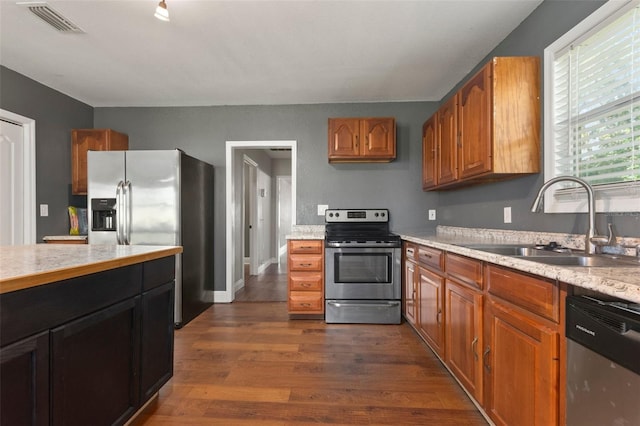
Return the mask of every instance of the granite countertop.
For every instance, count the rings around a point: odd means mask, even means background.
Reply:
[[[293,225],[291,234],[286,235],[286,240],[299,240],[310,239],[325,240],[325,229],[324,225]]]
[[[505,256],[463,247],[457,244],[493,244],[524,243],[528,244],[545,243],[556,241],[568,247],[581,249],[580,244],[584,243],[582,236],[533,232],[508,231],[446,227],[438,227],[438,231],[432,230],[421,231],[409,230],[398,232],[402,239],[427,246],[470,257],[507,267],[560,281],[637,303],[640,303],[640,262],[638,266],[620,267],[600,267],[560,266],[544,264],[516,257]]]
[[[182,252],[182,246],[101,245],[36,244],[20,246],[0,246],[0,294],[23,289],[111,269],[117,268],[173,255]]]

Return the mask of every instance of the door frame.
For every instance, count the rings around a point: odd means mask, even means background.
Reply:
[[[23,183],[24,187],[23,208],[24,215],[23,222],[23,240],[24,244],[36,244],[36,177],[35,124],[35,120],[0,108],[0,119],[23,126]]]
[[[226,193],[225,197],[226,207],[225,219],[226,241],[226,268],[225,291],[214,291],[214,303],[231,303],[234,299],[234,271],[238,261],[243,262],[243,256],[236,260],[236,245],[243,243],[234,239],[237,234],[238,227],[242,227],[242,221],[234,217],[234,212],[238,202],[243,202],[235,196],[237,190],[236,185],[242,185],[242,182],[234,182],[234,153],[236,149],[254,149],[287,148],[291,149],[291,180],[292,200],[291,204],[292,218],[292,225],[296,225],[296,181],[297,159],[297,140],[283,140],[263,141],[226,141],[225,150],[225,187]]]
[[[243,214],[242,216],[243,224],[242,228],[243,232],[242,236],[243,246],[243,257],[246,250],[244,246],[246,235],[247,224],[244,223],[246,216],[244,212],[248,207],[249,211],[249,224],[251,227],[249,230],[249,250],[250,274],[255,276],[258,272],[258,258],[257,251],[259,236],[257,226],[257,172],[258,166],[255,161],[245,154],[243,157],[243,166],[249,167],[249,182],[243,182],[244,191],[248,190],[249,194],[244,193],[243,200]],[[246,205],[246,200],[249,200],[249,206]]]

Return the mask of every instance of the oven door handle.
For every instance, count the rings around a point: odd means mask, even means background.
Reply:
[[[328,301],[327,304],[337,307],[374,307],[378,306],[383,307],[393,307],[397,306],[401,303],[397,301],[392,301],[373,303],[362,303],[352,302],[332,301]]]

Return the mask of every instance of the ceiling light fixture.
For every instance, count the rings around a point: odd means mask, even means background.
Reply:
[[[158,19],[166,22],[170,21],[169,15],[167,7],[165,0],[161,0],[156,8],[154,16]]]

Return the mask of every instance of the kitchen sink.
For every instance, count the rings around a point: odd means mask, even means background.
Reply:
[[[613,257],[602,255],[566,255],[561,254],[553,256],[545,256],[533,257],[527,260],[548,264],[563,266],[574,266],[597,267],[623,267],[640,266],[640,262],[636,259],[632,258]]]
[[[587,255],[580,251],[572,251],[568,249],[544,250],[541,246],[514,244],[472,244],[468,245],[460,245],[467,248],[505,256],[521,258],[540,263],[563,266],[604,267],[625,267],[640,266],[640,259],[628,256],[618,256],[601,254],[593,255]]]

